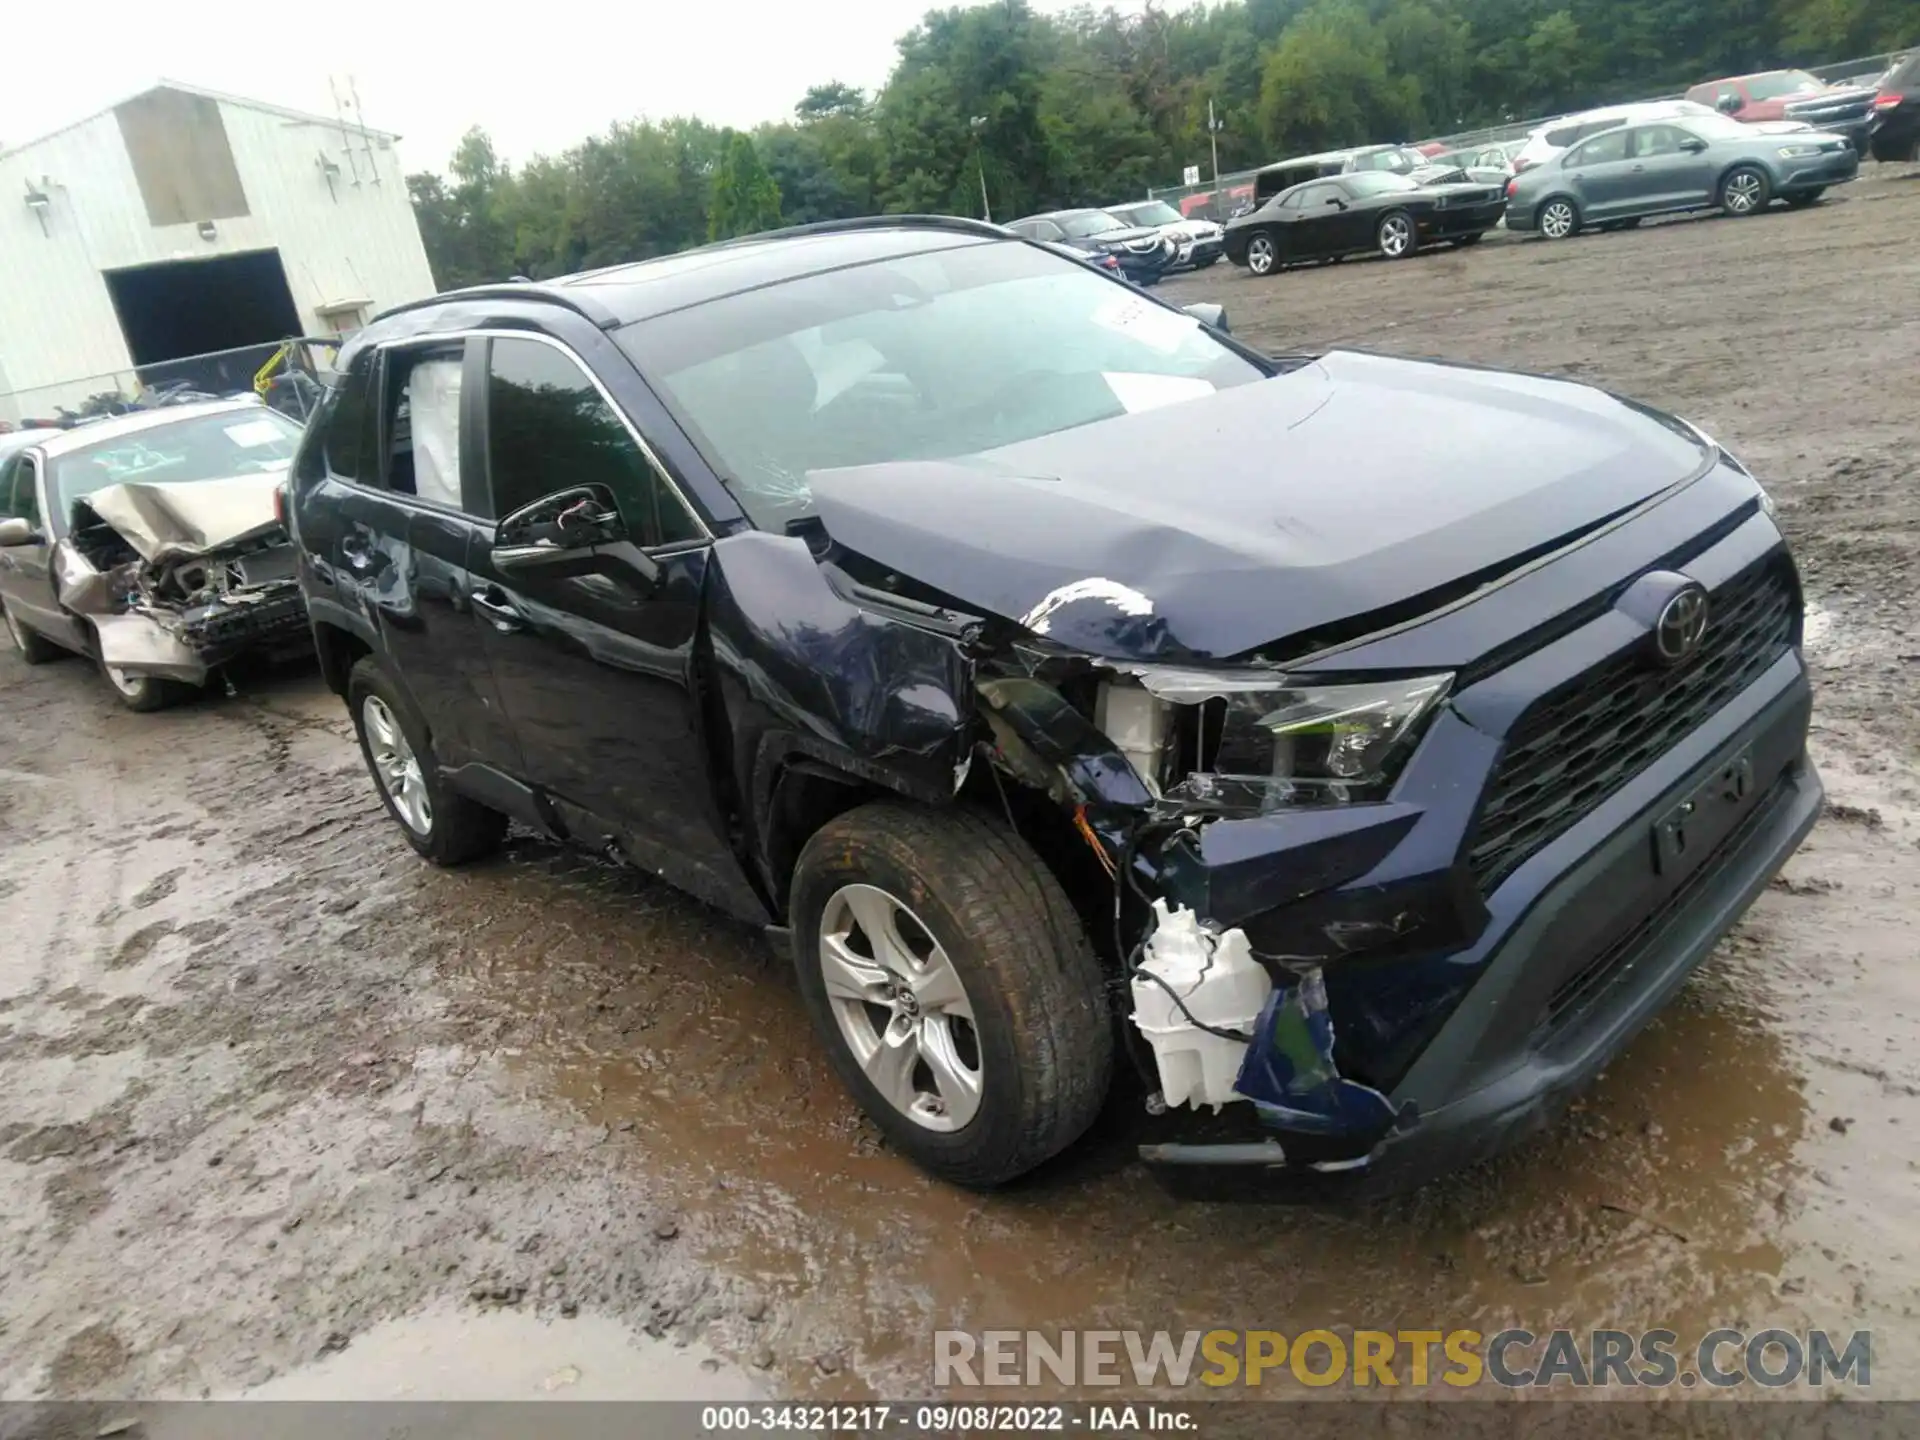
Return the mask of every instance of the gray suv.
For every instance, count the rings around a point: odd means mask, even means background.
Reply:
[[[1648,215],[1717,208],[1737,217],[1757,214],[1776,198],[1796,207],[1816,202],[1829,186],[1855,179],[1860,156],[1843,136],[1808,130],[1771,134],[1717,115],[1611,128],[1582,142],[1560,157],[1525,171],[1510,184],[1507,226],[1514,231],[1538,231],[1550,240],[1566,239],[1586,228],[1629,228]]]

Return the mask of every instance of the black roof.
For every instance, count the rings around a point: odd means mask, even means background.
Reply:
[[[892,216],[820,223],[744,237],[671,255],[537,282],[490,285],[442,294],[385,312],[390,315],[466,299],[545,299],[577,310],[602,328],[611,329],[763,286],[893,257],[994,241],[1019,239],[999,227],[952,216]]]

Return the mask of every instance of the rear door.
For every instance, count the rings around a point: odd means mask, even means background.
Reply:
[[[1681,209],[1702,207],[1710,203],[1715,181],[1714,165],[1693,135],[1675,125],[1657,124],[1635,128],[1631,133],[1632,168],[1639,182],[1639,191],[1645,208]],[[1690,140],[1696,144],[1693,150],[1686,148]]]
[[[1635,174],[1628,150],[1629,130],[1621,127],[1607,129],[1576,146],[1562,162],[1566,180],[1578,201],[1584,220],[1598,223],[1639,208],[1637,189],[1641,177]]]
[[[505,712],[513,724],[529,782],[548,793],[573,838],[596,848],[615,847],[641,866],[736,914],[763,921],[766,913],[737,859],[717,803],[695,666],[709,537],[636,425],[616,406],[581,354],[583,348],[609,365],[628,365],[597,331],[573,337],[495,335],[476,379],[488,512],[500,524],[493,549],[477,546],[471,561],[472,597]],[[584,504],[610,540],[526,563],[529,542],[557,541],[558,516]]]
[[[349,406],[329,412],[340,433],[327,435],[329,468],[346,464],[355,426],[363,426],[370,452],[353,457],[354,474],[331,506],[335,529],[328,537],[302,535],[303,546],[326,546],[339,600],[360,615],[429,729],[436,758],[450,770],[476,761],[513,775],[520,767],[510,727],[501,716],[482,637],[473,617],[466,564],[470,541],[491,531],[471,499],[481,486],[462,403],[469,352],[478,354],[476,341],[455,338],[384,346],[361,380],[360,398],[372,409],[364,418]]]

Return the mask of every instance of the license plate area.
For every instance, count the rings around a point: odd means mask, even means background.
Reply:
[[[1745,751],[1715,767],[1713,772],[1655,822],[1652,833],[1652,856],[1654,873],[1669,878],[1684,875],[1709,855],[1735,826],[1752,801],[1754,793],[1754,768],[1750,751]]]

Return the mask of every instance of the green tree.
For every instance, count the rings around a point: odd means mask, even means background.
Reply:
[[[1263,67],[1259,115],[1266,138],[1283,153],[1313,151],[1403,135],[1417,100],[1417,81],[1392,72],[1384,38],[1359,5],[1348,0],[1325,0],[1287,28]]]
[[[707,238],[724,239],[776,228],[781,224],[781,191],[762,162],[749,134],[735,132],[730,136],[723,160],[714,174],[707,220]]]

